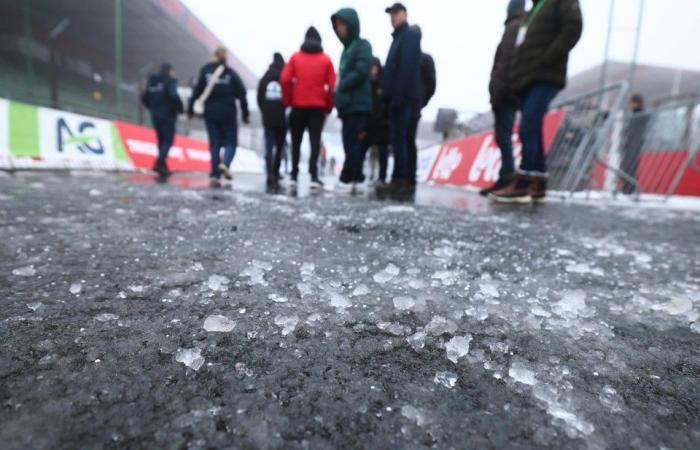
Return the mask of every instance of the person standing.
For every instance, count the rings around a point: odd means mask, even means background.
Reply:
[[[335,105],[343,124],[342,134],[345,153],[345,163],[340,178],[340,186],[342,190],[354,190],[356,185],[364,183],[365,179],[363,171],[365,156],[365,148],[362,141],[366,135],[368,118],[372,110],[372,95],[370,74],[372,63],[372,48],[368,41],[360,37],[360,22],[356,10],[349,8],[340,10],[331,17],[332,24],[337,35],[344,47],[339,68],[339,82],[335,90]]]
[[[288,121],[292,139],[292,170],[291,179],[293,184],[297,184],[301,149],[304,132],[308,129],[311,148],[309,164],[309,170],[311,177],[311,184],[313,188],[322,188],[323,184],[318,176],[318,164],[321,142],[321,136],[325,121],[326,115],[332,111],[334,103],[333,92],[336,80],[335,69],[330,58],[323,50],[321,37],[316,28],[310,27],[305,36],[305,41],[301,47],[300,51],[296,52],[285,66],[281,74],[281,81],[284,104],[293,108]]]
[[[176,125],[177,115],[184,112],[183,103],[177,92],[177,83],[174,70],[170,64],[164,62],[161,66],[158,74],[149,77],[148,85],[141,97],[142,104],[150,111],[153,126],[156,133],[158,145],[158,156],[153,170],[163,177],[167,177],[170,173],[167,163],[167,159],[170,149],[173,145],[176,132]]]
[[[546,196],[548,175],[542,134],[545,117],[554,98],[566,86],[568,60],[570,51],[575,47],[582,33],[583,21],[578,0],[534,0],[532,9],[519,28],[518,32],[511,76],[511,83],[520,100],[521,116],[520,137],[523,155],[520,170],[513,178],[509,185],[490,194],[493,200],[503,203],[526,203],[543,201]]]
[[[393,41],[386,60],[382,83],[384,99],[389,104],[390,128],[390,139],[394,156],[394,171],[391,183],[377,186],[377,193],[398,194],[407,194],[412,192],[414,187],[410,181],[408,172],[409,136],[412,121],[415,117],[419,108],[421,41],[420,34],[414,29],[409,26],[406,7],[400,3],[396,3],[385,10],[390,15],[393,28]]]
[[[377,159],[379,167],[379,171],[376,184],[381,185],[386,184],[389,150],[389,121],[388,110],[385,103],[382,98],[382,89],[380,80],[382,75],[382,65],[379,58],[374,58],[371,70],[372,92],[372,100],[373,108],[369,119],[366,136],[364,142],[365,149],[373,148],[373,152],[372,160]],[[374,175],[374,168],[372,172]]]
[[[283,103],[282,90],[280,82],[280,76],[285,64],[283,57],[280,53],[274,53],[273,61],[259,83],[257,95],[258,105],[262,115],[265,137],[266,152],[265,157],[266,164],[267,186],[273,188],[279,186],[281,161],[285,149],[287,129],[286,122],[285,107]]]
[[[639,191],[638,184],[631,181],[639,179],[637,178],[641,155],[645,142],[650,119],[650,115],[645,110],[643,97],[639,94],[635,94],[630,99],[630,109],[627,119],[627,124],[625,128],[622,152],[621,171],[625,173],[631,179],[622,179],[622,193],[629,195]]]
[[[194,89],[189,110],[191,117],[195,112],[203,114],[208,135],[211,155],[211,169],[210,178],[212,186],[219,186],[221,176],[228,180],[233,180],[230,168],[235,156],[238,141],[237,100],[240,104],[244,124],[249,124],[249,112],[245,87],[240,77],[232,68],[227,65],[227,48],[220,47],[215,50],[213,62],[208,63],[201,69],[199,77]],[[222,163],[220,152],[222,146],[225,150]]]
[[[410,184],[415,188],[417,181],[418,150],[417,145],[417,136],[419,124],[422,117],[421,112],[429,103],[436,91],[436,72],[435,63],[433,57],[426,53],[421,53],[420,62],[419,97],[420,101],[419,106],[415,111],[409,131],[408,173],[408,179]],[[422,36],[422,32],[419,26],[413,26],[417,33]]]
[[[518,98],[512,93],[511,70],[517,35],[523,20],[526,16],[525,7],[525,0],[510,0],[507,10],[507,17],[504,34],[495,54],[489,87],[490,97],[494,120],[495,140],[500,150],[502,163],[498,180],[490,187],[481,191],[481,195],[486,196],[490,193],[504,188],[509,185],[515,172],[513,149],[513,129],[518,108]]]

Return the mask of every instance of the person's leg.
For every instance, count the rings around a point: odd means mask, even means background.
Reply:
[[[394,155],[394,172],[392,177],[392,181],[397,182],[407,181],[408,173],[408,166],[407,162],[408,156],[408,134],[412,113],[412,107],[404,107],[392,109],[390,115],[390,128],[391,142]]]
[[[493,111],[494,116],[495,140],[500,150],[502,163],[499,176],[502,179],[509,177],[515,172],[513,150],[513,142],[512,138],[513,132],[513,127],[517,111],[517,103],[513,102],[509,102],[502,105],[494,106]]]
[[[305,125],[304,118],[304,114],[302,110],[296,108],[290,113],[289,120],[289,124],[291,136],[292,170],[291,174],[293,180],[296,180],[299,170],[299,166],[301,147]]]
[[[205,122],[208,135],[211,159],[211,169],[210,177],[218,179],[220,175],[218,167],[220,163],[220,149],[222,145],[222,139],[220,133],[219,124],[214,120],[210,119],[206,119]]]
[[[341,133],[344,153],[345,155],[345,159],[339,179],[341,183],[347,184],[352,182],[352,155],[350,151],[351,145],[351,129],[350,124],[351,120],[351,116],[346,116],[342,118],[342,128]]]
[[[314,109],[307,112],[308,117],[307,124],[309,130],[309,134],[311,150],[311,154],[309,162],[309,172],[313,180],[318,178],[318,161],[320,153],[321,141],[321,136],[325,121],[326,112],[322,109]]]
[[[236,153],[238,141],[238,124],[237,119],[235,116],[231,119],[227,120],[225,124],[224,145],[225,149],[224,160],[224,165],[230,169]]]
[[[389,151],[388,145],[384,144],[379,145],[379,178],[378,178],[381,183],[385,183],[387,178],[388,163]]]
[[[543,131],[544,119],[549,109],[550,104],[560,90],[558,86],[547,84],[535,84],[526,91],[522,103],[522,114],[520,136],[523,147],[523,158],[521,166],[521,171],[534,176],[546,176],[546,158],[544,153],[543,138]]]
[[[286,138],[287,131],[285,127],[280,127],[273,130],[275,142],[275,152],[273,162],[272,171],[273,169],[272,175],[275,181],[279,180],[280,172],[281,162],[284,152],[285,152]]]
[[[415,112],[411,120],[408,135],[408,149],[407,168],[408,180],[415,185],[417,178],[417,160],[418,156],[417,143],[417,133],[419,124],[421,117],[420,112]]]
[[[268,182],[272,179],[273,175],[274,148],[277,142],[275,130],[269,127],[264,127],[265,148],[265,152],[266,174]]]
[[[367,148],[369,147],[362,143],[362,137],[366,132],[368,119],[368,115],[364,114],[359,114],[356,118],[356,123],[354,124],[355,130],[353,136],[354,140],[353,145],[353,151],[355,155],[353,159],[354,163],[353,167],[354,171],[353,181],[357,183],[364,183],[365,180],[364,169]]]

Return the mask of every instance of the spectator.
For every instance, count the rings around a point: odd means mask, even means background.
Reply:
[[[382,97],[382,90],[380,81],[382,74],[382,67],[381,62],[378,58],[374,58],[370,74],[372,86],[372,100],[373,108],[369,119],[366,136],[364,142],[365,149],[372,148],[372,162],[377,158],[379,165],[379,172],[377,180],[378,185],[386,184],[389,150],[389,119],[387,106]],[[371,172],[374,176],[374,167]]]
[[[525,0],[510,0],[508,7],[504,33],[495,55],[489,88],[494,120],[495,140],[500,150],[502,163],[498,180],[490,187],[481,191],[481,195],[485,196],[492,192],[505,188],[512,180],[515,170],[513,150],[513,129],[518,108],[518,100],[512,92],[511,71],[516,40],[522,22],[526,15],[525,8]]]
[[[342,137],[345,154],[345,163],[340,178],[340,189],[348,191],[353,190],[358,185],[364,183],[365,179],[363,171],[365,156],[365,148],[362,141],[366,135],[368,118],[372,110],[372,96],[370,75],[372,63],[372,51],[370,43],[366,40],[360,37],[360,23],[356,10],[349,8],[340,10],[330,18],[337,36],[344,46],[339,69],[339,82],[335,92],[335,101],[339,116],[343,123]]]
[[[543,201],[546,196],[548,175],[542,135],[544,120],[551,102],[566,84],[568,60],[569,54],[581,37],[583,22],[578,0],[533,0],[533,8],[524,20],[518,32],[511,76],[513,91],[519,96],[521,112],[520,138],[523,146],[523,156],[520,170],[507,187],[489,194],[495,201],[506,203],[526,203]]]
[[[170,173],[167,164],[167,157],[175,139],[177,115],[184,112],[183,104],[177,92],[177,83],[174,70],[170,64],[164,63],[161,67],[159,73],[148,78],[148,85],[141,98],[143,105],[150,111],[153,125],[158,140],[158,156],[153,169],[161,176],[166,178]]]
[[[211,155],[211,169],[210,178],[212,186],[219,186],[221,176],[232,181],[231,165],[235,156],[238,141],[237,100],[240,104],[244,123],[249,124],[249,113],[245,87],[240,77],[232,68],[227,65],[227,50],[223,47],[218,47],[214,54],[214,61],[205,65],[201,70],[197,83],[194,89],[189,109],[190,117],[196,112],[203,113],[208,135]],[[222,163],[220,152],[222,146],[225,150]]]
[[[310,27],[306,34],[301,50],[294,54],[282,71],[281,80],[284,104],[293,108],[289,118],[289,126],[292,138],[292,172],[291,179],[293,184],[297,184],[301,149],[304,132],[308,129],[311,148],[309,166],[312,188],[322,188],[323,184],[318,176],[318,164],[321,142],[321,136],[325,121],[326,115],[332,111],[334,105],[333,92],[336,80],[335,70],[331,60],[323,51],[321,36],[314,27]]]
[[[623,143],[621,169],[626,175],[637,181],[637,174],[639,167],[641,154],[645,142],[649,120],[649,115],[645,110],[643,96],[636,94],[630,98],[630,111],[625,129]],[[622,179],[622,192],[629,195],[638,191],[638,185],[627,179]]]
[[[400,3],[396,3],[385,10],[391,17],[391,23],[394,28],[393,41],[386,62],[382,80],[383,96],[389,106],[390,126],[390,139],[394,156],[394,171],[391,183],[377,187],[378,193],[397,194],[407,194],[413,192],[414,187],[410,181],[408,172],[409,136],[412,122],[416,116],[420,101],[420,76],[421,36],[408,24],[406,7]]]
[[[273,188],[279,186],[281,161],[285,150],[286,137],[287,131],[286,126],[285,107],[283,103],[282,92],[280,81],[280,76],[285,64],[282,54],[274,53],[273,61],[259,83],[257,97],[258,104],[262,115],[265,137],[266,151],[265,155],[267,180],[267,186]]]

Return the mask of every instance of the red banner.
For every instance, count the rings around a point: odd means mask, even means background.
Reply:
[[[144,169],[150,169],[154,166],[158,153],[157,143],[155,132],[151,129],[123,122],[114,121],[123,145],[135,168]],[[169,153],[167,163],[170,170],[175,171],[210,171],[210,154],[207,142],[193,139],[177,135],[174,144]]]
[[[449,142],[443,145],[435,159],[427,181],[438,184],[444,184],[482,188],[487,187],[494,183],[498,178],[501,162],[500,150],[496,144],[493,130],[470,136],[458,141]],[[546,152],[548,151],[556,135],[558,129],[564,117],[564,111],[551,112],[546,118],[543,135]],[[514,154],[517,166],[521,158],[522,147],[518,135],[519,126],[516,125],[513,132]]]

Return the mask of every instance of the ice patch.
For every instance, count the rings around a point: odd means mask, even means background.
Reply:
[[[330,302],[331,306],[335,307],[335,308],[343,310],[352,306],[351,301],[346,297],[340,294],[336,293],[330,293]]]
[[[691,324],[690,328],[692,332],[697,333],[695,334],[700,334],[700,322],[696,322],[692,324]]]
[[[369,287],[364,284],[360,284],[353,290],[352,295],[353,297],[357,297],[367,295],[371,293]]]
[[[201,349],[181,349],[183,348],[177,350],[175,357],[175,360],[184,364],[188,367],[196,371],[197,371],[201,368],[205,361],[205,360],[201,355]]]
[[[453,334],[457,331],[457,327],[456,323],[438,315],[439,316],[434,316],[425,328],[425,332],[431,335],[438,336],[445,334]]]
[[[227,291],[227,286],[230,280],[224,276],[216,275],[211,275],[208,280],[208,286],[210,290],[215,291]]]
[[[143,293],[145,290],[146,289],[142,286],[136,285],[132,285],[127,287],[127,289],[134,293]]]
[[[286,303],[289,301],[287,297],[280,296],[276,294],[271,294],[267,297],[271,300],[276,303]]]
[[[393,300],[394,307],[399,310],[404,311],[414,309],[417,305],[418,302],[414,299],[410,297],[405,297],[395,297]]]
[[[383,208],[379,211],[380,215],[383,213],[390,214],[413,213],[416,211],[414,207],[408,206],[396,205],[394,206],[388,206]]]
[[[199,262],[195,262],[192,267],[192,270],[196,272],[200,272],[204,270],[203,264]]]
[[[425,425],[429,423],[429,419],[428,415],[425,410],[414,407],[410,405],[402,406],[401,412],[402,416],[414,422],[419,426]]]
[[[233,331],[237,323],[224,316],[218,315],[211,315],[205,319],[203,327],[206,331],[211,332],[227,333]]]
[[[381,322],[376,325],[379,329],[395,336],[404,336],[410,333],[411,329],[398,323]]]
[[[382,284],[387,282],[399,275],[400,271],[398,267],[393,264],[389,264],[384,270],[375,274],[373,278],[376,283]]]
[[[37,311],[39,309],[43,306],[43,303],[39,302],[35,302],[27,305],[28,308],[33,311]]]
[[[509,370],[508,375],[512,378],[517,382],[527,385],[531,386],[537,384],[537,380],[534,371],[530,370],[524,363],[518,362],[514,362],[511,366]]]
[[[579,290],[574,291],[569,291],[565,293],[561,301],[555,304],[556,311],[560,316],[569,317],[577,317],[585,312],[587,307],[586,302],[586,292]]]
[[[74,283],[70,285],[69,292],[74,295],[78,295],[82,290],[82,284],[80,283]]]
[[[465,336],[456,336],[446,343],[445,347],[447,352],[447,358],[451,361],[456,364],[458,363],[459,359],[467,355],[469,351],[470,344],[473,339],[471,335]]]
[[[274,318],[274,324],[282,328],[281,335],[286,336],[293,332],[296,328],[296,327],[299,322],[299,317],[295,315],[293,316],[285,316],[279,315]]]
[[[267,283],[264,278],[265,272],[259,267],[251,265],[241,272],[241,276],[250,278],[249,283],[251,285],[258,285],[267,286]]]
[[[114,314],[108,313],[104,313],[95,317],[95,319],[99,322],[104,322],[115,321],[119,319],[119,316]]]
[[[444,387],[450,389],[454,388],[458,379],[457,374],[450,372],[437,372],[434,378],[434,383],[435,383]]]
[[[12,273],[15,276],[27,277],[31,277],[35,275],[36,271],[33,265],[30,265],[30,266],[19,268],[13,270]]]
[[[500,298],[500,293],[496,284],[490,281],[481,281],[479,284],[479,289],[481,294],[487,298]]]
[[[573,264],[567,266],[566,269],[567,272],[577,274],[591,274],[597,276],[604,276],[604,271],[599,268],[593,268],[586,264]]]
[[[421,331],[419,331],[414,334],[406,338],[406,340],[413,349],[417,351],[422,349],[425,347],[425,343],[426,333]]]
[[[653,306],[652,309],[658,311],[663,311],[669,314],[674,315],[683,315],[688,313],[692,311],[693,307],[693,303],[690,299],[686,298],[677,298],[663,304]]]

